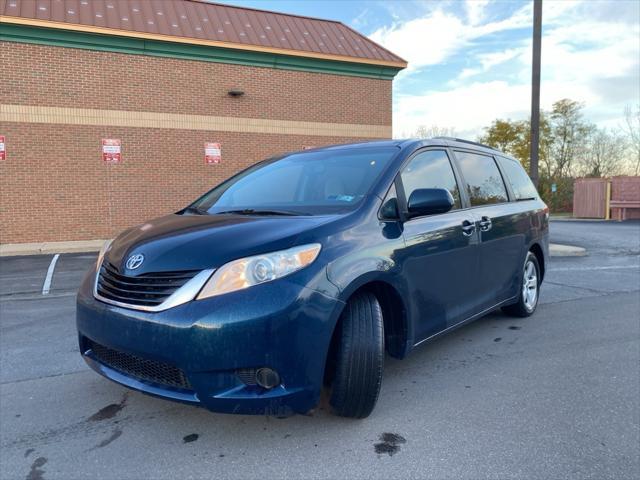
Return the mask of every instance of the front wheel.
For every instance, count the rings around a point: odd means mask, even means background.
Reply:
[[[531,315],[535,312],[538,303],[540,284],[540,268],[537,258],[532,252],[528,252],[522,272],[522,281],[520,291],[519,299],[517,303],[503,307],[503,311],[508,314],[520,317],[527,317]]]
[[[330,400],[334,413],[340,416],[355,418],[364,418],[370,415],[376,404],[381,385],[384,356],[384,328],[382,311],[379,302],[373,294],[366,292],[355,295],[348,303],[343,314],[337,331],[334,375]]]

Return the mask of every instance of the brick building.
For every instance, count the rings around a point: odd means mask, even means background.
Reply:
[[[0,240],[1,244],[109,238],[129,225],[178,209],[236,171],[273,154],[314,146],[391,137],[392,79],[407,63],[342,23],[188,0],[0,0],[0,137],[4,137],[5,153],[0,152]],[[120,140],[120,162],[104,161],[102,139]],[[205,163],[205,143],[221,144],[220,163]]]

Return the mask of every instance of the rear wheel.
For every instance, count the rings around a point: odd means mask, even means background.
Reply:
[[[519,299],[517,303],[503,307],[503,311],[508,314],[520,317],[527,317],[531,315],[535,312],[538,303],[540,282],[540,267],[536,256],[532,252],[528,252],[522,272],[522,278]]]
[[[349,301],[341,318],[336,340],[335,361],[335,368],[330,399],[330,404],[335,414],[346,417],[357,418],[364,418],[370,415],[377,401],[381,385],[384,356],[384,331],[382,311],[379,302],[373,294],[365,292],[356,295]]]

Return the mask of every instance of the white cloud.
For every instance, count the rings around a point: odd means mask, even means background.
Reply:
[[[521,48],[513,48],[502,51],[480,54],[477,55],[477,59],[481,66],[474,68],[464,68],[458,77],[459,80],[468,78],[472,76],[487,72],[496,66],[504,63],[515,58],[523,53]]]
[[[496,118],[528,118],[530,106],[531,54],[530,28],[532,20],[532,3],[525,4],[505,19],[496,20],[494,5],[469,0],[463,13],[453,14],[441,5],[427,14],[377,30],[371,37],[408,60],[411,68],[395,80],[394,132],[397,137],[410,133],[420,125],[453,126],[460,135],[474,138]],[[638,103],[640,95],[640,32],[638,4],[633,2],[563,1],[546,0],[543,6],[543,31],[541,105],[548,110],[553,102],[565,97],[584,102],[587,106],[585,113],[589,120],[611,126],[620,123],[625,103]],[[441,74],[448,69],[452,77],[435,86],[430,79],[432,70]],[[467,66],[452,69],[450,60],[465,54]],[[490,35],[500,32],[511,40],[499,43]],[[500,66],[501,77],[492,74]]]
[[[466,0],[465,5],[468,23],[472,25],[476,25],[480,23],[485,17],[485,9],[489,3],[489,0]]]
[[[484,7],[488,3],[481,0],[471,0],[468,4],[480,4],[481,8],[477,8],[469,15],[470,21],[466,22],[455,14],[445,11],[441,8],[436,9],[421,17],[413,18],[405,22],[395,22],[390,26],[381,28],[370,34],[371,39],[396,53],[409,62],[409,67],[402,75],[410,74],[426,66],[439,64],[468,45],[471,41],[493,33],[527,27],[530,23],[530,5],[526,5],[510,17],[506,19],[482,24],[478,23],[483,16]]]
[[[482,133],[484,127],[489,125],[497,118],[525,119],[529,117],[531,89],[528,83],[511,84],[501,80],[477,82],[442,91],[436,90],[426,92],[420,95],[399,95],[394,106],[394,136],[399,137],[410,136],[419,125],[435,125],[453,128],[461,138],[474,139]],[[563,98],[571,98],[588,104],[598,101],[598,97],[586,86],[569,84],[562,82],[548,82],[541,94],[541,106],[549,110],[554,101]]]

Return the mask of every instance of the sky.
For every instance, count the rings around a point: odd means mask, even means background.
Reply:
[[[350,26],[408,61],[410,66],[396,77],[393,84],[393,122],[394,138],[409,137],[421,125],[451,128],[458,137],[475,139],[497,118],[519,120],[529,118],[531,98],[531,68],[532,2],[512,0],[388,0],[384,1],[340,0],[321,1],[305,0],[222,0],[225,3],[338,20]],[[601,127],[616,129],[624,124],[625,105],[635,106],[640,103],[640,0],[543,0],[541,108],[549,110],[555,101],[566,98],[583,102],[585,118]]]

